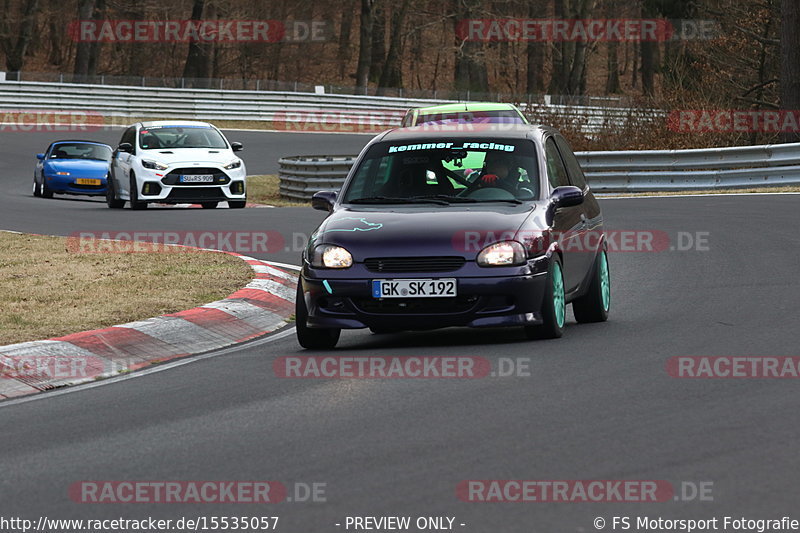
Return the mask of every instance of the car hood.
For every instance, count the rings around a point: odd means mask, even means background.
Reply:
[[[310,245],[333,244],[345,247],[358,263],[369,257],[460,256],[470,259],[476,257],[475,242],[486,243],[487,238],[492,241],[511,238],[534,212],[535,204],[526,204],[509,206],[493,204],[484,206],[461,206],[401,207],[339,208],[326,219],[312,236]]]
[[[96,178],[105,178],[109,169],[109,163],[105,161],[80,159],[57,159],[55,160],[49,160],[44,163],[44,170],[46,173],[63,172],[69,172],[71,176],[74,174],[79,177]]]
[[[229,163],[237,158],[230,149],[194,149],[180,148],[178,149],[167,149],[143,150],[139,153],[141,158],[152,160],[168,165],[204,163],[218,165],[224,165]]]

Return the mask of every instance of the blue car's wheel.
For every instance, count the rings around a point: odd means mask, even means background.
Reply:
[[[33,183],[33,196],[37,197],[41,197],[41,192],[40,185],[36,182],[36,178],[34,176]]]
[[[335,348],[340,336],[341,329],[333,329],[307,328],[307,318],[308,314],[300,282],[298,279],[298,283],[295,306],[296,333],[299,344],[304,348],[318,350],[329,350]]]
[[[42,183],[40,187],[41,198],[42,197],[47,198],[52,198],[54,193],[53,192],[48,186],[47,184],[47,180],[43,175]]]
[[[586,294],[572,302],[573,310],[577,323],[603,322],[608,319],[611,301],[611,286],[607,255],[602,249],[594,261],[591,283]]]
[[[541,307],[542,321],[541,325],[525,327],[526,336],[531,339],[543,339],[560,338],[563,334],[563,330],[566,320],[566,303],[563,273],[559,257],[554,255],[550,263],[547,279],[545,292]]]

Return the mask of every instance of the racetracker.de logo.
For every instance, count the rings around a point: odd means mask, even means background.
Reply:
[[[90,503],[210,503],[214,504],[227,503],[233,504],[242,503],[253,503],[257,504],[280,503],[286,499],[287,489],[282,483],[275,481],[78,481],[69,486],[68,493],[71,500],[80,504]]]
[[[464,480],[456,486],[456,495],[459,500],[466,502],[538,502],[557,503],[618,502],[664,502],[673,500],[675,492],[671,483],[664,480]]]
[[[399,126],[405,112],[394,110],[382,110],[378,109],[366,111],[342,110],[315,111],[297,110],[279,111],[275,113],[272,123],[272,129],[281,131],[378,133],[387,129]]]
[[[198,248],[245,254],[254,253],[273,253],[285,250],[285,239],[280,232],[270,231],[102,231],[100,232],[74,232],[67,238],[66,247],[70,253],[163,253],[190,252]]]
[[[249,42],[272,43],[283,41],[286,33],[285,24],[277,20],[78,20],[68,24],[68,34],[74,41],[81,42],[153,43],[174,42]]]
[[[374,379],[471,379],[488,377],[491,372],[491,362],[486,358],[474,356],[358,356],[354,357],[330,356],[283,356],[275,359],[273,363],[273,371],[277,377],[286,378],[332,379],[341,378]]]
[[[708,132],[729,133],[795,133],[800,131],[800,111],[794,110],[674,110],[667,116],[667,127],[672,131],[682,133],[704,133]]]
[[[530,19],[505,18],[501,19],[461,19],[456,26],[456,33],[459,39],[469,41],[496,42],[500,41],[543,42],[658,42],[684,40],[708,40],[716,38],[719,34],[717,22],[709,20],[626,19]]]
[[[0,355],[0,379],[38,379],[42,380],[63,379],[77,379],[92,378],[103,375],[107,361],[98,357],[90,356],[65,356],[43,355],[16,355],[12,356]]]
[[[678,378],[711,379],[742,379],[751,378],[795,379],[800,378],[800,357],[794,356],[758,356],[678,356],[668,359],[666,366],[666,372],[672,377]]]
[[[0,115],[0,132],[37,132],[41,131],[54,132],[80,132],[100,130],[105,126],[105,116],[97,112],[84,110],[1,110]]]

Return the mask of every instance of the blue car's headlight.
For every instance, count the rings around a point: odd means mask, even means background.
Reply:
[[[479,266],[489,267],[492,266],[510,266],[519,265],[525,263],[527,256],[526,252],[522,244],[516,241],[503,241],[486,246],[477,256],[477,262]]]
[[[330,268],[349,268],[353,263],[352,255],[344,248],[338,246],[326,244],[315,246],[312,257],[311,263],[313,267]]]
[[[150,160],[142,160],[141,163],[143,168],[154,170],[167,170],[168,166],[156,161]]]

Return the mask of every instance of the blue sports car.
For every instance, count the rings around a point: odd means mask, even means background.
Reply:
[[[33,180],[33,196],[51,198],[54,193],[98,196],[105,195],[107,179],[113,149],[108,145],[92,141],[62,140],[51,143],[46,152],[35,155],[37,159]]]

